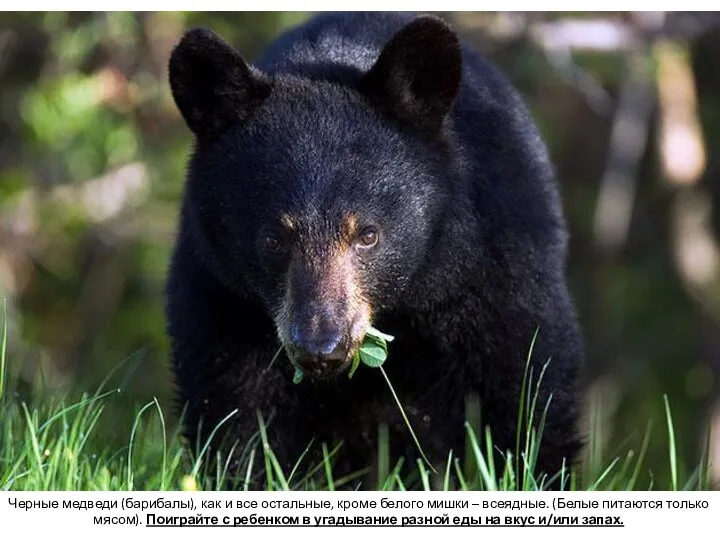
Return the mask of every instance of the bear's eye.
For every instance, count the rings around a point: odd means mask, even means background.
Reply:
[[[365,227],[361,232],[358,238],[359,243],[359,247],[364,248],[370,248],[376,245],[378,241],[379,237],[379,233],[375,227]]]
[[[279,237],[273,234],[267,234],[264,239],[264,248],[266,252],[273,253],[279,253],[283,251],[284,247],[283,243]]]

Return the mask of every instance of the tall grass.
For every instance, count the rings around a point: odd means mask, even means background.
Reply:
[[[129,440],[124,448],[104,448],[100,425],[111,422],[106,409],[118,391],[109,391],[68,404],[59,402],[33,407],[4,398],[1,425],[0,489],[7,490],[174,490],[193,486],[199,489],[226,489],[230,480],[228,458],[203,454],[192,460],[177,429],[168,430],[160,404],[155,399],[138,410]],[[378,489],[509,490],[543,490],[551,479],[534,473],[537,437],[527,443],[529,452],[519,457],[524,465],[521,476],[517,475],[517,459],[510,455],[497,459],[490,430],[477,434],[468,421],[466,425],[469,452],[464,463],[450,453],[441,471],[434,475],[420,459],[415,463],[390,463],[385,448],[380,447],[380,461],[385,464],[378,468]],[[260,417],[259,445],[248,444],[239,455],[241,478],[232,486],[238,489],[254,489],[258,482],[257,471],[263,469],[262,490],[295,490],[357,488],[364,471],[342,478],[334,477],[333,458],[339,449],[322,446],[323,458],[319,463],[311,464],[305,476],[297,477],[303,457],[289,470],[283,470],[268,442],[266,424]],[[648,489],[653,486],[640,486],[639,479],[652,471],[645,470],[644,458],[650,439],[648,431],[639,451],[616,457],[603,456],[604,465],[594,477],[583,476],[580,470],[563,470],[560,480],[561,490],[621,490]],[[701,490],[710,488],[707,453],[701,464],[687,479],[678,478],[675,449],[671,444],[668,449],[668,467],[671,473],[670,485],[653,487],[670,490]],[[204,472],[209,464],[214,464],[215,477],[205,477]],[[668,413],[668,426],[672,425]]]
[[[193,488],[202,489],[226,489],[230,482],[228,457],[200,454],[196,460],[191,458],[177,429],[168,430],[161,407],[155,399],[138,410],[126,447],[104,448],[100,424],[113,422],[105,410],[118,391],[109,391],[68,404],[57,402],[32,408],[4,397],[1,425],[0,488],[4,490],[168,490]],[[517,459],[510,455],[498,460],[489,429],[478,435],[468,421],[466,425],[469,452],[465,462],[450,454],[441,470],[434,475],[420,459],[415,463],[390,462],[381,436],[380,460],[385,465],[378,468],[378,490],[414,489],[501,490],[542,490],[552,479],[535,474],[536,438],[528,442],[528,452],[519,458],[523,464],[521,476],[517,475]],[[299,477],[303,456],[290,471],[283,469],[268,442],[266,424],[260,417],[259,444],[248,444],[239,455],[241,478],[232,485],[237,489],[254,489],[258,482],[257,471],[264,470],[263,488],[270,490],[329,490],[362,487],[359,483],[364,471],[339,479],[333,474],[333,459],[339,448],[322,447],[324,459],[317,463],[304,465],[308,472]],[[639,479],[646,474],[644,459],[650,440],[648,431],[639,451],[616,457],[603,456],[601,461],[607,464],[594,476],[583,475],[581,470],[566,470],[561,473],[560,484],[564,490],[621,490],[648,489],[653,486],[639,486]],[[671,485],[653,487],[670,490],[695,490],[710,489],[707,453],[697,470],[683,481],[678,476],[674,445],[668,447],[668,467],[671,471]],[[215,476],[207,478],[203,473],[211,463]]]
[[[289,471],[282,468],[268,441],[266,420],[258,415],[258,433],[251,441],[238,441],[233,456],[211,455],[208,440],[190,456],[180,432],[178,420],[170,421],[156,398],[138,408],[133,420],[128,440],[120,445],[107,444],[106,429],[114,423],[112,410],[120,389],[103,389],[75,400],[47,398],[31,403],[21,400],[9,390],[12,382],[7,375],[7,323],[3,316],[3,332],[0,347],[0,490],[171,490],[256,489],[258,485],[267,490],[325,490],[371,488],[382,490],[542,490],[555,480],[562,490],[633,490],[637,489],[710,490],[709,446],[706,450],[698,467],[683,479],[679,470],[670,401],[665,396],[664,404],[668,441],[669,485],[657,485],[645,461],[652,434],[648,428],[639,447],[621,456],[603,455],[601,447],[591,444],[595,434],[590,433],[590,452],[587,463],[561,471],[558,478],[548,478],[536,469],[538,452],[541,446],[545,407],[539,407],[537,395],[544,369],[536,377],[531,368],[527,370],[519,407],[525,414],[519,421],[518,428],[525,427],[523,439],[518,439],[514,452],[502,456],[495,450],[490,430],[478,431],[476,403],[469,401],[466,425],[466,449],[464,462],[451,452],[435,474],[420,458],[414,464],[401,459],[394,463],[389,459],[387,429],[379,425],[376,486],[365,486],[367,470],[340,477],[334,473],[334,466],[340,447],[320,446],[323,458],[317,463],[307,462],[310,446]],[[231,458],[236,459],[235,476],[230,478]],[[232,412],[224,421],[231,421]]]

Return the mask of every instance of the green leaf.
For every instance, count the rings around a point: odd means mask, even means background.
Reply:
[[[348,378],[352,378],[356,370],[360,363],[360,357],[359,350],[354,356],[353,358],[351,367],[348,374]]]
[[[295,372],[293,377],[293,381],[295,384],[299,384],[302,380],[304,375],[302,370],[298,367],[296,365],[295,370]]]
[[[394,337],[390,335],[383,333],[372,327],[368,327],[361,346],[353,358],[352,364],[347,377],[352,378],[357,368],[361,362],[370,367],[380,367],[385,361],[387,357],[387,346],[386,342],[392,341]]]
[[[366,330],[366,336],[371,336],[378,339],[386,342],[390,342],[394,340],[394,336],[389,335],[381,332],[373,327],[369,326]]]
[[[370,367],[380,367],[385,361],[387,357],[387,351],[382,347],[372,343],[364,343],[359,350],[360,360],[366,365]]]

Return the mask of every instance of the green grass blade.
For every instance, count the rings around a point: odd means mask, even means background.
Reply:
[[[495,479],[491,474],[491,473],[476,437],[470,426],[466,422],[466,430],[471,443],[471,449],[479,469],[484,490],[497,491],[497,484]]]
[[[669,400],[667,394],[664,394],[665,411],[666,415],[668,433],[669,443],[669,452],[671,475],[671,487],[674,492],[678,490],[677,459],[677,450],[675,440],[674,426],[670,409]]]
[[[219,422],[217,424],[213,429],[209,436],[205,442],[201,451],[197,457],[191,473],[192,477],[197,477],[198,475],[199,469],[202,465],[202,461],[210,446],[212,440],[219,430],[222,425],[238,412],[238,409],[234,409]]]
[[[274,476],[277,476],[281,489],[288,491],[290,489],[281,466],[271,448],[267,434],[266,426],[261,414],[258,411],[257,415],[259,423],[263,451],[264,453],[266,474],[268,483],[268,490],[274,484],[273,480]]]
[[[652,430],[652,423],[649,421],[643,440],[634,470],[629,483],[626,488],[627,490],[632,491],[637,483],[638,479],[640,475],[641,467],[644,462],[648,449],[650,441],[650,434]]]
[[[5,382],[6,361],[7,347],[7,299],[3,299],[3,327],[2,338],[0,341],[0,400],[2,400],[4,394]]]
[[[447,461],[445,473],[443,481],[443,491],[450,491],[450,475],[452,460],[453,452],[450,450]]]
[[[168,450],[166,432],[166,428],[164,416],[162,409],[156,397],[152,398],[157,410],[161,425],[162,441],[162,456],[161,477],[160,490],[163,491],[166,489],[166,484],[167,480],[166,476],[167,470],[167,460]]]
[[[133,473],[133,450],[136,434],[139,426],[139,422],[145,410],[151,407],[154,403],[150,402],[143,406],[137,414],[134,421],[130,436],[130,439],[128,447],[127,466],[127,490],[132,491],[134,486],[133,485],[134,480]]]
[[[521,436],[523,428],[523,422],[526,397],[526,393],[528,382],[529,372],[531,368],[532,360],[532,355],[539,331],[539,326],[534,332],[526,359],[526,362],[521,385],[518,407],[518,415],[516,429],[516,444],[515,455],[519,457],[520,456],[521,442]],[[521,471],[518,469],[515,474],[519,476]],[[519,460],[518,458],[518,468],[519,466]]]
[[[401,403],[397,396],[393,387],[383,367],[379,366],[381,372],[387,383],[405,422],[409,430],[418,450],[430,469],[437,474],[437,472],[425,454],[418,440]]]
[[[432,491],[429,480],[429,473],[425,468],[422,460],[417,458],[417,463],[421,478],[421,481],[424,491]]]
[[[332,470],[326,444],[324,443],[322,444],[323,456],[323,463],[329,492],[330,491],[335,491],[335,487],[333,479]]]

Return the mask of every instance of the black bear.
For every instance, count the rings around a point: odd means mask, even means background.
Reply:
[[[433,15],[353,13],[321,14],[282,35],[251,64],[210,29],[187,30],[169,58],[169,82],[174,100],[193,137],[176,243],[169,270],[167,312],[174,373],[191,445],[196,449],[212,437],[211,451],[234,449],[237,456],[257,437],[261,417],[267,424],[268,444],[287,473],[297,462],[313,464],[323,441],[335,454],[337,470],[347,472],[375,466],[379,425],[388,436],[391,460],[402,456],[411,468],[420,454],[381,371],[362,366],[349,378],[349,368],[369,326],[392,336],[384,369],[425,454],[440,472],[451,454],[461,460],[466,442],[468,403],[479,403],[480,426],[489,427],[496,450],[523,459],[525,423],[519,421],[524,384],[531,370],[534,380],[524,399],[530,403],[542,372],[535,419],[543,421],[536,473],[554,474],[573,463],[581,447],[577,377],[584,354],[583,340],[565,277],[567,234],[558,186],[543,142],[518,92],[488,61],[466,47],[446,21]],[[298,385],[293,379],[296,367],[306,376]]]

